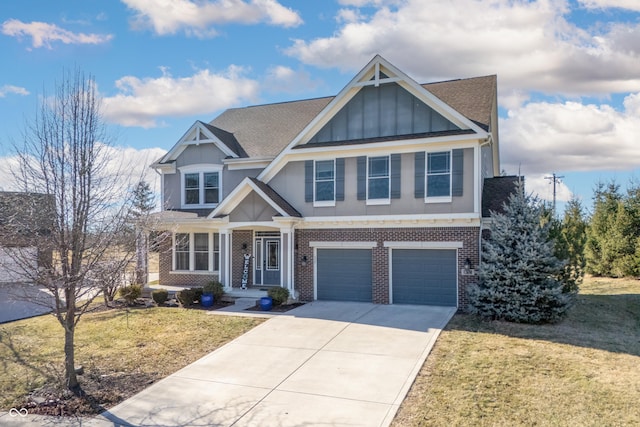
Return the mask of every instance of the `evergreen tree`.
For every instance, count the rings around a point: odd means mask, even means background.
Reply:
[[[148,273],[148,236],[144,226],[149,215],[155,207],[155,198],[150,186],[145,180],[140,180],[133,190],[133,201],[130,213],[133,224],[135,228],[135,248],[136,256],[135,283],[143,285],[147,283]]]
[[[581,203],[578,199],[572,198],[567,204],[562,221],[554,220],[551,226],[550,233],[554,241],[554,252],[557,258],[565,262],[564,266],[559,278],[563,284],[563,292],[568,293],[577,293],[582,282],[585,270],[586,262],[585,256],[586,234],[587,225]]]
[[[594,208],[587,231],[587,240],[585,248],[585,255],[587,263],[587,272],[597,276],[609,276],[613,275],[613,265],[615,260],[618,255],[613,230],[614,220],[618,215],[619,204],[623,200],[619,190],[619,185],[614,182],[610,182],[606,187],[603,183],[598,183],[594,191]]]
[[[484,317],[524,323],[540,323],[557,321],[563,316],[572,303],[572,294],[563,293],[563,285],[558,278],[562,275],[563,264],[554,254],[554,246],[549,234],[550,222],[543,222],[543,206],[537,199],[526,195],[520,185],[515,193],[511,196],[503,214],[492,212],[491,236],[483,242],[482,263],[479,269],[479,284],[469,287],[470,312]]]

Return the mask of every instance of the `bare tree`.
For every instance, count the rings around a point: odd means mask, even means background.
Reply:
[[[135,231],[135,247],[136,257],[135,282],[139,284],[146,284],[148,280],[148,232],[145,227],[149,226],[150,216],[155,207],[155,198],[150,186],[146,181],[142,180],[137,183],[133,190],[133,202],[131,212],[131,218]]]
[[[77,70],[64,72],[62,81],[57,83],[53,96],[43,95],[33,121],[27,123],[21,146],[16,147],[20,165],[13,173],[23,192],[48,194],[50,203],[47,209],[50,214],[49,222],[44,229],[36,224],[36,218],[23,215],[15,219],[16,224],[21,221],[29,229],[39,253],[52,255],[42,257],[37,269],[25,267],[23,274],[33,285],[46,288],[52,295],[53,313],[64,329],[65,375],[66,387],[77,393],[81,392],[75,369],[74,333],[82,315],[90,309],[92,301],[100,294],[105,282],[119,277],[131,258],[131,251],[124,249],[120,251],[123,235],[126,231],[131,200],[131,193],[123,182],[124,172],[108,168],[109,136],[100,112],[100,101],[92,78]],[[24,261],[25,266],[33,265]]]

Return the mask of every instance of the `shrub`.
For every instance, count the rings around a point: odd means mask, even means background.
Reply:
[[[168,291],[165,289],[155,289],[157,290],[153,290],[151,294],[153,299],[156,304],[161,305],[165,303],[168,299]]]
[[[216,281],[211,281],[204,286],[204,292],[213,294],[214,298],[215,301],[219,301],[222,296],[223,296],[224,292],[224,288],[222,284],[220,282]]]
[[[127,305],[131,305],[135,303],[136,299],[140,298],[142,294],[142,285],[131,284],[127,286],[121,287],[118,292],[120,297],[124,299]]]
[[[191,289],[193,292],[194,290],[194,300],[198,303],[200,303],[203,292],[203,288],[201,287],[196,287]]]
[[[196,293],[194,289],[186,289],[179,291],[176,293],[176,297],[181,304],[186,307],[192,305],[196,297]]]
[[[289,296],[289,292],[288,289],[281,287],[276,287],[268,289],[268,296],[272,298],[274,306],[280,305],[287,301]]]

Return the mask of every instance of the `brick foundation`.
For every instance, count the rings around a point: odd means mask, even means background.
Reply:
[[[463,247],[458,250],[458,306],[459,310],[465,311],[468,301],[466,287],[477,280],[477,276],[471,275],[461,275],[460,270],[464,268],[465,261],[468,257],[475,269],[479,263],[478,243],[479,239],[479,227],[435,227],[434,228],[344,229],[329,230],[323,229],[313,229],[297,230],[295,234],[295,245],[297,249],[295,271],[295,279],[296,289],[299,293],[299,299],[303,301],[312,301],[314,294],[313,272],[314,268],[313,250],[308,243],[312,241],[343,242],[374,241],[378,244],[372,249],[372,299],[374,303],[389,304],[389,248],[384,247],[384,242],[463,242]],[[301,260],[305,255],[307,259],[306,267],[302,265]]]

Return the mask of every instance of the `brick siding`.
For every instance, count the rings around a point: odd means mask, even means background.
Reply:
[[[384,247],[384,242],[394,241],[409,242],[463,242],[463,247],[458,250],[458,310],[465,311],[468,301],[466,287],[477,280],[477,276],[471,275],[461,275],[460,270],[464,268],[464,264],[467,257],[471,262],[473,268],[477,268],[479,261],[478,245],[479,239],[479,227],[435,227],[433,228],[399,228],[339,229],[334,230],[318,229],[297,230],[295,234],[296,257],[295,274],[296,289],[299,293],[299,299],[303,301],[313,301],[314,294],[313,271],[314,267],[313,250],[308,243],[312,241],[341,242],[374,241],[378,244],[372,249],[372,302],[383,304],[389,304],[389,252],[390,248]],[[303,267],[301,259],[307,257],[307,264]]]

